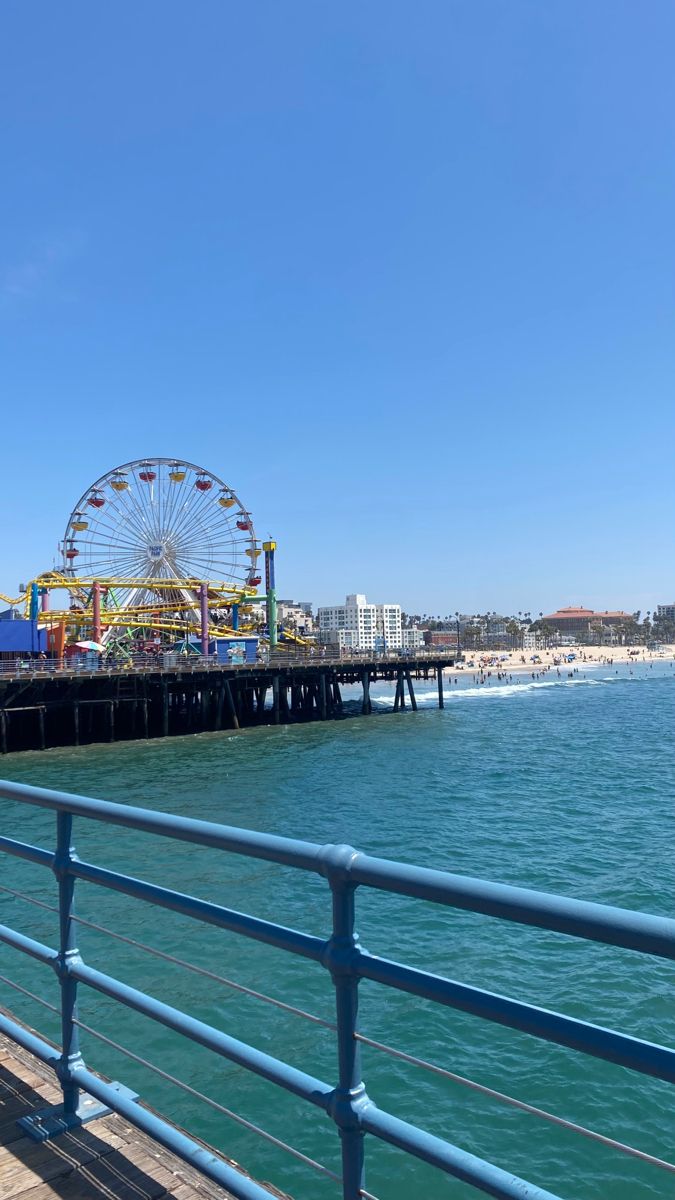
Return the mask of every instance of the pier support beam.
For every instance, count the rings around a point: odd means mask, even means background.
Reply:
[[[280,720],[280,708],[279,685],[279,679],[277,675],[274,675],[272,679],[273,709],[273,723],[278,724]]]
[[[234,699],[229,681],[225,680],[223,686],[225,697],[233,728],[237,730],[240,728],[240,724]]]
[[[363,693],[362,710],[362,714],[367,715],[372,712],[372,704],[370,698],[370,679],[369,672],[366,668],[362,674]]]
[[[319,678],[319,707],[321,720],[326,720],[327,715],[326,677],[324,672],[321,672]]]
[[[411,675],[409,669],[406,673],[406,680],[410,699],[411,705],[413,711],[417,711],[417,704],[413,688],[412,680]]]
[[[0,712],[0,751],[3,755],[7,753],[7,717],[5,709],[1,707]]]
[[[161,728],[162,736],[168,736],[169,730],[169,697],[167,683],[162,683],[161,691],[162,693],[162,711]]]
[[[444,709],[443,677],[443,673],[442,668],[439,664],[437,668],[438,700],[439,709]]]

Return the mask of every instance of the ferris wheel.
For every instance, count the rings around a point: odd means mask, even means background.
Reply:
[[[70,515],[63,540],[64,571],[67,575],[89,580],[114,580],[119,604],[137,603],[153,594],[153,580],[165,593],[167,584],[175,580],[177,595],[193,594],[187,581],[216,581],[251,592],[261,583],[257,561],[260,554],[250,513],[245,508],[232,488],[211,472],[183,460],[156,458],[132,461],[107,472],[86,489]]]

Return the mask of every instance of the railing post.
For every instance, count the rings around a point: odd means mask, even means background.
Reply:
[[[74,901],[75,879],[68,869],[74,855],[72,843],[72,814],[59,811],[57,815],[57,839],[54,872],[58,881],[59,899],[59,952],[57,969],[61,992],[62,1055],[57,1071],[62,1086],[64,1115],[74,1115],[78,1110],[79,1090],[71,1077],[73,1068],[83,1064],[79,1043],[79,1031],[75,1021],[77,1017],[77,982],[69,973],[70,962],[79,958],[76,937],[76,924],[74,920]]]
[[[80,959],[76,936],[76,923],[74,917],[74,901],[75,879],[68,869],[76,857],[72,841],[73,814],[58,810],[57,815],[57,834],[53,870],[58,882],[59,898],[59,950],[55,965],[61,992],[61,1034],[62,1052],[55,1071],[61,1085],[63,1100],[61,1104],[46,1107],[19,1119],[17,1123],[33,1140],[44,1141],[70,1129],[109,1113],[111,1109],[80,1090],[74,1078],[74,1073],[85,1065],[81,1054],[77,1021],[77,982],[70,970],[72,964]],[[121,1094],[136,1099],[136,1094],[114,1082],[112,1087]]]
[[[323,961],[330,971],[335,988],[338,1066],[338,1085],[334,1091],[329,1111],[338,1126],[341,1140],[343,1200],[358,1200],[365,1183],[364,1134],[361,1125],[361,1111],[369,1102],[361,1075],[360,1043],[355,1038],[358,1026],[358,995],[359,975],[354,971],[353,962],[360,942],[355,929],[355,885],[349,877],[349,866],[356,853],[350,846],[328,847],[324,856],[323,871],[330,883],[332,895],[333,933],[326,947]]]

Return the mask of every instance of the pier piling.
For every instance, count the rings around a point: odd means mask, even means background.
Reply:
[[[231,719],[232,727],[236,730],[240,729],[240,725],[236,707],[229,681],[225,680],[223,686],[226,700]]]
[[[363,693],[362,708],[362,714],[369,715],[372,711],[372,704],[370,698],[370,674],[368,669],[364,669],[362,676]]]

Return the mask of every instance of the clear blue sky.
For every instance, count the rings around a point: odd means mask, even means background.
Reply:
[[[262,534],[273,533],[279,542],[279,593],[330,604],[354,589],[417,611],[544,609],[567,603],[645,610],[675,597],[673,474],[675,365],[675,8],[670,0],[463,0],[368,0],[360,4],[311,0],[87,2],[4,0],[0,17],[0,388],[2,431],[0,590],[49,566],[72,505],[91,481],[120,462],[148,455],[183,456],[209,467],[237,488]]]

